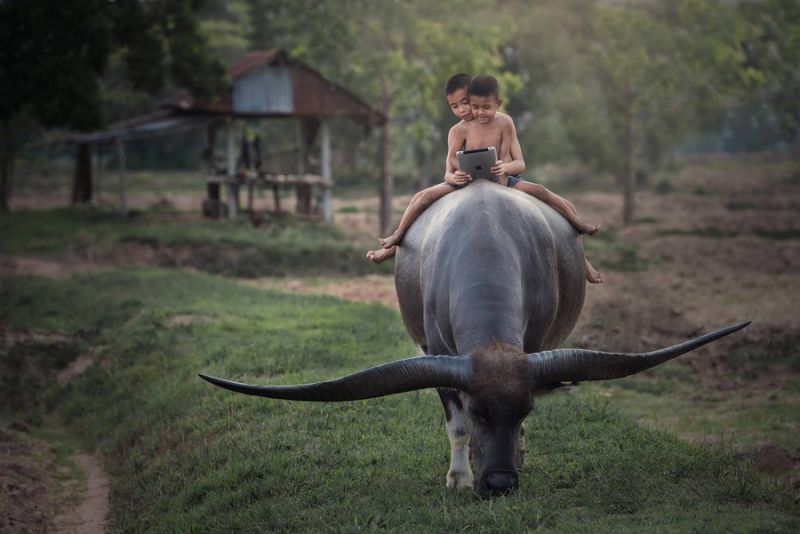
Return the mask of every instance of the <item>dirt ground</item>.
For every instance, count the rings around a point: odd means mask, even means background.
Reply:
[[[56,464],[54,452],[49,444],[41,440],[29,438],[14,428],[0,431],[0,532],[41,532],[47,530],[50,519],[56,511],[56,481],[51,474]]]
[[[744,160],[695,160],[686,163],[681,171],[671,179],[667,192],[641,191],[636,195],[636,224],[621,226],[622,199],[619,193],[589,192],[568,195],[586,221],[600,223],[601,233],[592,238],[610,246],[587,245],[587,255],[604,273],[606,284],[588,286],[583,314],[569,341],[571,345],[605,350],[642,351],[669,345],[722,326],[748,320],[754,322],[742,332],[680,360],[700,381],[703,389],[695,394],[706,400],[741,398],[743,409],[757,406],[777,397],[799,401],[795,385],[800,378],[796,346],[800,338],[800,317],[797,313],[800,284],[800,165],[787,161],[750,159]],[[371,275],[366,277],[264,278],[242,282],[297,293],[320,293],[360,302],[374,302],[397,308],[392,276]],[[376,198],[336,200],[336,222],[350,238],[367,248],[377,245],[378,207]],[[78,257],[5,257],[0,257],[0,273],[27,273],[58,278],[109,266]],[[766,472],[789,473],[789,484],[800,493],[800,446],[790,450],[763,440],[751,453],[754,463]],[[728,360],[728,353],[745,350],[756,346],[780,355],[779,364],[747,380],[747,370]],[[131,197],[131,206],[147,207],[159,202],[196,211],[197,198],[185,195]],[[23,461],[18,466],[0,462],[4,492],[10,488],[9,470],[25,469]],[[28,498],[48,485],[47,478],[30,481],[22,492]],[[147,253],[126,252],[119,257],[125,263],[148,263]],[[46,493],[28,518],[38,522],[36,510],[53,510]],[[13,454],[15,445],[0,434],[0,454]],[[410,197],[396,197],[395,212],[402,212]],[[12,207],[28,206],[32,200],[19,195]],[[800,413],[790,423],[800,436]],[[632,270],[622,260],[633,258],[638,267]],[[36,206],[43,207],[63,201],[42,202],[39,195]]]

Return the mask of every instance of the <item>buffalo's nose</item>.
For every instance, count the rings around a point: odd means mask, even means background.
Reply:
[[[504,494],[516,489],[518,485],[518,478],[515,472],[500,472],[491,472],[486,475],[484,485],[484,489],[493,495]]]

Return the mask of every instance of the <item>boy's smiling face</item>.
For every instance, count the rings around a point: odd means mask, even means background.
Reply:
[[[458,118],[465,121],[469,121],[474,118],[472,109],[470,103],[470,99],[466,87],[457,90],[446,96],[447,101],[450,108],[454,115]]]
[[[494,96],[484,96],[470,95],[469,99],[472,111],[472,115],[477,119],[479,123],[484,124],[491,122],[494,118],[502,103],[503,102]]]

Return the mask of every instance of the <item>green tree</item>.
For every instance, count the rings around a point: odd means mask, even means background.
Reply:
[[[744,44],[749,66],[763,74],[765,81],[757,97],[767,100],[778,117],[787,139],[796,139],[800,125],[800,2],[793,0],[766,0],[762,2],[744,2],[739,6],[744,17],[753,22],[755,31]]]
[[[674,0],[648,3],[606,6],[600,11],[595,23],[595,39],[589,50],[606,104],[614,143],[604,162],[605,169],[615,174],[624,186],[623,223],[631,223],[634,215],[634,192],[637,173],[660,167],[665,154],[675,146],[690,132],[706,125],[741,96],[761,82],[760,72],[748,68],[741,44],[752,32],[752,25],[738,13],[734,6],[715,0]]]
[[[83,131],[103,125],[101,79],[112,53],[118,53],[127,78],[135,89],[157,94],[167,82],[191,88],[200,98],[215,94],[222,83],[223,68],[208,52],[205,39],[200,33],[195,14],[200,2],[196,0],[160,0],[151,2],[88,0],[72,3],[49,0],[30,2],[22,0],[6,0],[0,3],[0,210],[8,210],[13,163],[24,134],[13,126],[27,118],[44,127],[64,127]]]
[[[716,121],[721,112],[758,87],[763,81],[762,73],[748,65],[742,44],[754,35],[754,25],[739,12],[736,5],[718,0],[666,0],[611,2],[596,0],[567,0],[563,2],[547,1],[526,12],[522,5],[516,5],[520,30],[513,40],[512,66],[527,83],[518,102],[531,105],[530,109],[516,109],[525,146],[533,146],[538,161],[574,157],[592,166],[595,170],[615,175],[623,187],[625,196],[623,220],[626,224],[633,220],[636,176],[657,170],[686,135]],[[531,138],[530,133],[545,137],[545,143]],[[526,121],[526,114],[532,114],[536,120]]]
[[[250,35],[252,31],[251,13],[249,0],[205,0],[198,12],[199,22],[201,33],[207,37],[209,46],[225,64],[229,64],[242,56],[251,46]]]

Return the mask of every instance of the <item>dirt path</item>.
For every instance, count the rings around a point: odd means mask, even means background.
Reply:
[[[393,275],[369,275],[356,277],[326,277],[304,278],[282,278],[268,277],[251,280],[242,280],[245,284],[263,288],[275,289],[288,292],[304,294],[319,294],[328,295],[355,302],[380,304],[390,308],[399,309],[394,283]]]
[[[96,454],[81,453],[76,455],[72,458],[83,472],[86,478],[86,491],[81,502],[56,516],[53,521],[53,527],[55,532],[67,534],[96,534],[105,532],[109,510],[109,481],[102,464],[102,458]]]

